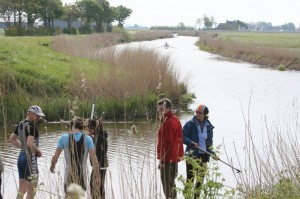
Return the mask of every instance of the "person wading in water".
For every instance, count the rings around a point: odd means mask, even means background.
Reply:
[[[8,141],[21,150],[18,157],[18,163],[17,163],[19,175],[19,188],[18,192],[17,199],[22,199],[27,191],[27,199],[33,199],[35,195],[34,188],[38,187],[37,186],[38,178],[38,173],[37,157],[41,157],[42,153],[39,148],[39,132],[37,128],[36,124],[41,118],[45,116],[42,111],[40,107],[35,105],[30,107],[27,112],[27,116],[25,120],[20,122],[13,133],[11,135]]]
[[[97,121],[91,118],[88,122],[88,130],[89,134],[88,135],[92,137],[94,143],[96,154],[98,161],[100,172],[100,187],[95,184],[94,168],[91,175],[90,187],[91,193],[91,198],[94,199],[98,199],[100,194],[102,199],[106,198],[105,197],[105,182],[106,170],[108,166],[107,152],[108,148],[108,144],[107,137],[108,137],[107,132],[103,129],[102,122],[99,120]]]
[[[99,186],[100,182],[99,168],[98,161],[96,157],[94,148],[93,141],[90,136],[86,136],[81,132],[84,128],[84,124],[82,119],[78,117],[74,117],[71,122],[70,126],[71,128],[71,132],[63,135],[59,138],[57,147],[55,152],[52,158],[50,170],[53,174],[54,172],[55,166],[62,151],[64,149],[65,163],[66,161],[65,168],[65,174],[64,179],[65,191],[68,186],[72,183],[79,185],[86,191],[87,179],[86,171],[87,169],[87,159],[88,153],[90,157],[92,162],[92,166],[95,171],[95,184]]]

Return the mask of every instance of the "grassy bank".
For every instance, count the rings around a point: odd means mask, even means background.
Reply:
[[[217,36],[213,37],[214,33],[211,32],[207,33],[203,32],[200,37],[198,44],[200,49],[224,56],[260,65],[262,67],[267,67],[277,69],[280,65],[287,69],[294,70],[300,70],[300,59],[299,55],[300,51],[300,33],[268,33],[246,32],[216,32]]]
[[[177,82],[177,74],[169,57],[162,57],[158,54],[150,50],[140,49],[125,49],[118,53],[114,50],[104,51],[100,57],[99,49],[105,48],[104,41],[114,41],[109,44],[118,43],[118,38],[114,35],[64,37],[0,37],[0,91],[1,123],[5,122],[14,123],[25,117],[27,108],[34,103],[41,106],[45,112],[47,120],[69,119],[73,113],[85,117],[90,115],[93,98],[97,96],[96,114],[101,115],[104,111],[107,117],[118,117],[149,114],[154,113],[156,100],[163,96],[169,97],[177,104],[184,103],[182,96],[187,93],[185,84]]]

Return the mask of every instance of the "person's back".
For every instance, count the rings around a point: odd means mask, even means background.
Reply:
[[[93,142],[90,136],[85,136],[82,132],[84,125],[82,119],[75,117],[71,123],[72,132],[67,134],[63,135],[59,138],[57,148],[54,155],[53,154],[50,170],[53,174],[55,166],[60,155],[63,150],[64,152],[66,165],[65,163],[65,171],[64,180],[65,190],[72,183],[78,184],[84,189],[86,189],[87,181],[87,173],[86,175],[87,167],[87,158],[89,153],[92,160],[92,166],[98,170],[98,163],[95,154]],[[99,173],[96,173],[96,177],[97,175],[99,179]]]
[[[69,161],[68,163],[69,167],[67,179],[67,184],[75,183],[83,187],[83,189],[86,189],[86,184],[84,179],[86,178],[85,172],[86,168],[86,163],[87,151],[85,148],[85,135],[81,133],[80,133],[76,136],[81,138],[78,140],[75,139],[76,134],[69,134],[69,146],[65,148],[65,156],[67,152],[68,153]]]

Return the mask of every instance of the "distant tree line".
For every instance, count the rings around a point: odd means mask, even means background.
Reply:
[[[286,23],[282,25],[277,26],[273,26],[272,23],[268,22],[258,22],[254,23],[248,23],[247,25],[249,30],[264,31],[296,31],[296,27],[294,23]]]
[[[170,30],[174,31],[181,30],[194,30],[195,28],[191,26],[187,26],[183,24],[185,23],[181,22],[176,26],[154,26],[150,27],[150,29],[155,30]]]
[[[125,21],[131,14],[132,10],[123,6],[112,7],[107,0],[79,0],[73,4],[67,4],[63,5],[61,0],[0,0],[0,17],[5,21],[7,29],[12,29],[16,31],[18,35],[27,30],[34,29],[34,22],[38,19],[42,19],[43,23],[43,27],[52,30],[55,28],[53,23],[55,19],[66,21],[68,25],[65,32],[71,31],[75,28],[71,26],[75,21],[80,20],[81,26],[79,31],[82,33],[101,32],[105,31],[110,32],[112,31],[112,25],[114,21],[118,22],[118,26],[122,28]],[[27,22],[27,26],[24,28],[24,22]]]

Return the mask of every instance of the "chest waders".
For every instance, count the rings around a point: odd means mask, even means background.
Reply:
[[[26,154],[27,162],[27,166],[29,169],[30,175],[29,180],[32,181],[37,181],[38,174],[37,159],[37,158],[34,152],[33,154],[31,150],[27,145],[27,137],[25,132],[26,128],[29,128],[28,131],[29,134],[30,132],[30,130],[29,122],[25,122],[23,121],[19,123],[18,133],[21,144],[21,148],[23,148]],[[37,147],[37,143],[34,134],[34,143]],[[35,127],[34,130],[35,132]]]
[[[70,165],[69,172],[67,180],[68,185],[70,185],[72,183],[78,184],[78,185],[82,186],[82,188],[86,190],[83,173],[83,161],[85,148],[85,144],[84,141],[85,135],[82,134],[80,139],[77,143],[73,136],[73,134],[70,134],[69,137],[69,147],[70,161]]]

